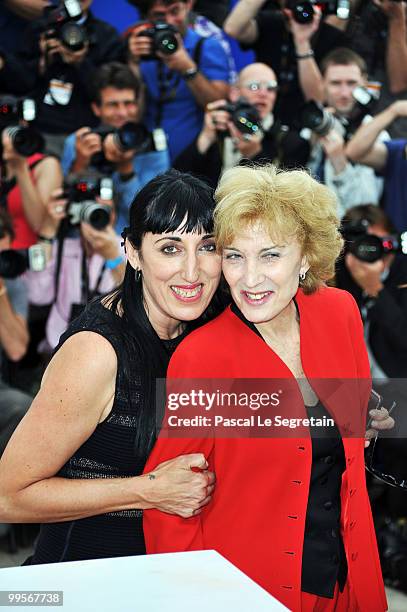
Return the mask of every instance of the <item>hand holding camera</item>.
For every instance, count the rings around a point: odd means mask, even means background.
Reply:
[[[103,229],[97,230],[87,223],[85,222],[81,224],[81,231],[82,235],[90,247],[93,253],[97,253],[106,260],[113,260],[121,255],[120,251],[118,238],[112,226],[108,225]]]
[[[290,30],[293,36],[297,54],[301,54],[310,51],[310,41],[312,36],[319,28],[321,17],[321,10],[316,6],[308,2],[300,3],[294,2],[296,3],[288,3],[288,8],[284,9],[284,14],[287,16]]]
[[[368,296],[375,297],[383,287],[381,276],[385,269],[385,264],[382,258],[372,263],[367,263],[357,258],[351,253],[347,253],[345,256],[345,262],[348,269],[354,280]]]
[[[152,23],[148,22],[142,22],[134,27],[128,39],[128,47],[131,60],[137,63],[142,60],[157,59],[158,55],[164,56],[168,56],[175,53],[178,49],[181,39],[176,28],[164,21],[157,21]]]
[[[102,141],[101,136],[93,131],[88,127],[81,127],[76,133],[75,150],[76,148],[75,171],[78,172],[82,171],[88,167],[94,154],[102,151]]]

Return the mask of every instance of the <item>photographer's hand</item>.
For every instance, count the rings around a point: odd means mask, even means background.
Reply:
[[[311,45],[311,39],[313,35],[318,29],[320,25],[321,13],[319,8],[314,5],[314,15],[311,23],[307,24],[300,24],[295,21],[292,15],[292,11],[288,9],[283,10],[288,19],[288,26],[293,36],[297,59],[298,74],[300,85],[306,100],[315,100],[321,102],[323,101],[324,95],[322,76],[313,55],[313,51]]]
[[[352,253],[347,253],[345,257],[345,263],[353,279],[366,294],[371,297],[377,297],[378,293],[382,290],[384,286],[381,280],[381,276],[385,268],[385,263],[383,259],[381,259],[373,263],[367,263],[357,259]]]
[[[149,26],[143,23],[142,25],[134,27],[128,38],[128,48],[129,62],[137,64],[143,60],[143,56],[147,56],[151,55],[152,51],[153,42],[151,38],[146,36],[139,36],[138,34],[147,28]]]
[[[103,144],[103,148],[106,159],[112,163],[116,164],[116,168],[119,173],[125,174],[133,171],[133,160],[136,153],[134,149],[126,151],[122,151],[115,143],[113,134],[108,134],[104,140]]]
[[[204,124],[197,140],[197,147],[200,154],[203,156],[217,139],[217,132],[224,132],[228,130],[228,123],[230,119],[230,116],[228,112],[224,110],[216,110],[223,107],[227,104],[227,100],[223,99],[208,103],[204,117]]]
[[[111,224],[102,230],[97,230],[87,223],[81,222],[81,232],[83,237],[90,247],[92,252],[100,255],[106,260],[114,260],[123,255],[120,248],[118,237]],[[122,263],[121,263],[111,270],[113,276],[117,284],[121,283],[124,276],[125,268],[124,257]],[[99,203],[104,203],[100,199]]]
[[[176,37],[178,41],[178,49],[172,54],[166,54],[159,52],[157,53],[157,57],[166,65],[168,69],[174,71],[178,72],[183,73],[187,70],[193,68],[197,68],[195,63],[185,48],[181,35],[177,32]]]
[[[262,149],[262,134],[253,135],[241,133],[231,121],[229,121],[228,126],[229,132],[231,136],[236,147],[244,158],[251,159],[260,153]]]
[[[345,152],[345,142],[341,135],[336,130],[332,129],[327,135],[319,138],[319,141],[327,157],[334,168],[335,174],[339,174],[346,168],[348,161]]]
[[[46,205],[46,215],[39,231],[40,235],[46,238],[54,238],[57,234],[60,223],[66,216],[66,207],[68,202],[66,198],[63,198],[63,188],[59,188],[52,191]]]
[[[66,64],[79,66],[85,58],[89,50],[89,43],[86,41],[83,48],[77,51],[72,51],[67,48],[64,45],[60,44],[59,51],[63,61]]]
[[[392,0],[373,0],[373,3],[391,20],[398,19],[405,20],[405,7],[404,2],[399,2]]]
[[[102,143],[100,135],[93,133],[89,127],[83,127],[76,131],[76,137],[75,144],[76,156],[71,168],[71,172],[79,174],[86,170],[88,167],[94,154],[102,150]]]

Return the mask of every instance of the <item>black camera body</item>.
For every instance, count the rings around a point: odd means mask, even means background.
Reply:
[[[59,5],[46,7],[44,10],[43,23],[46,38],[57,38],[62,44],[65,47],[71,51],[78,51],[83,49],[88,39],[86,29],[76,21],[83,17],[81,6],[79,0],[64,0]]]
[[[349,221],[342,224],[341,231],[345,241],[345,253],[351,253],[358,259],[366,263],[373,263],[383,258],[385,255],[393,253],[407,253],[407,236],[403,234],[401,236],[391,235],[385,237],[381,237],[367,232],[370,223],[365,219],[358,221]]]
[[[134,150],[138,153],[146,152],[155,149],[155,147],[152,135],[143,124],[128,122],[119,128],[115,128],[103,125],[93,129],[92,132],[101,136],[102,144],[108,135],[112,134],[114,142],[118,149],[123,152]],[[114,171],[114,164],[106,159],[103,149],[102,151],[95,153],[92,157],[90,165],[95,168],[100,172],[104,174],[108,174]]]
[[[307,0],[303,1],[299,0],[289,0],[285,6],[292,11],[293,19],[298,23],[303,24],[307,24],[312,22],[315,11],[313,6],[318,5],[323,15],[335,15],[341,19],[348,19],[350,12],[350,0]]]
[[[112,211],[111,207],[97,202],[96,199],[113,200],[113,182],[111,178],[106,176],[94,176],[88,175],[81,177],[77,177],[65,183],[63,197],[68,200],[66,211],[67,218],[71,226],[78,226],[81,222],[85,222],[89,224],[95,229],[102,230],[110,223]]]
[[[304,104],[300,112],[300,129],[304,127],[311,130],[320,137],[326,136],[335,126],[335,117],[325,109],[322,104],[314,100],[310,100]]]
[[[28,270],[39,272],[45,269],[46,265],[46,254],[43,246],[39,244],[35,244],[27,249],[15,250],[11,249],[0,251],[0,277],[11,279],[16,278]]]
[[[157,52],[160,52],[166,55],[171,55],[177,51],[179,46],[176,35],[178,32],[177,28],[163,21],[157,21],[153,22],[145,22],[146,28],[140,31],[137,35],[151,38],[152,42],[152,50],[151,54],[147,56],[143,56],[143,60],[153,59],[157,59]]]
[[[36,116],[36,108],[35,101],[27,98],[25,99],[7,95],[8,96],[0,96],[0,132],[6,129],[11,140],[14,150],[21,156],[28,157],[43,150],[44,144],[44,139],[40,132],[30,125],[26,126],[18,125],[22,121],[29,123],[35,120]]]
[[[220,110],[228,112],[230,114],[231,120],[237,129],[243,134],[254,135],[258,134],[262,131],[261,122],[261,118],[256,107],[249,103],[245,98],[241,97],[237,102],[229,102],[224,106],[215,110]],[[218,133],[225,135],[224,131]]]

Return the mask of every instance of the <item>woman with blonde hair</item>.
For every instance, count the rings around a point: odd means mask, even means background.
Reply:
[[[289,401],[268,410],[269,433],[265,435],[259,428],[246,430],[244,422],[234,436],[211,423],[210,437],[190,427],[187,439],[171,431],[169,412],[164,420],[163,433],[149,459],[146,469],[151,472],[159,462],[185,452],[203,452],[216,475],[217,485],[212,503],[199,515],[186,520],[153,510],[145,513],[143,522],[148,553],[200,549],[216,549],[291,610],[381,611],[387,609],[364,473],[364,434],[368,399],[370,391],[369,367],[359,310],[349,293],[325,285],[333,275],[335,262],[342,248],[334,194],[303,171],[282,172],[270,166],[232,168],[223,175],[216,193],[215,238],[222,257],[223,273],[235,302],[214,320],[189,335],[174,352],[168,370],[169,385],[188,379],[209,380],[211,385],[244,387],[243,381],[265,379],[274,391],[287,383]],[[297,430],[275,426],[283,413],[298,417]],[[191,414],[192,403],[185,408]]]

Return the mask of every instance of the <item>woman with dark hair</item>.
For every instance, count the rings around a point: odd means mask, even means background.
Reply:
[[[124,282],[117,291],[91,304],[64,334],[43,378],[42,387],[3,455],[0,465],[0,520],[8,522],[40,522],[42,526],[34,553],[27,563],[42,563],[141,554],[145,552],[142,524],[142,510],[152,508],[186,517],[199,513],[211,498],[214,478],[202,454],[186,455],[162,464],[151,474],[142,475],[144,465],[155,440],[156,414],[155,384],[157,378],[164,377],[170,355],[189,329],[189,323],[209,314],[208,306],[218,286],[220,275],[220,258],[216,253],[213,235],[213,199],[211,189],[198,179],[172,170],[152,180],[137,194],[130,211],[130,227],[124,231],[127,264]]]

